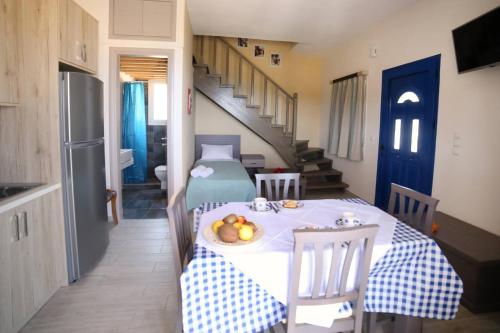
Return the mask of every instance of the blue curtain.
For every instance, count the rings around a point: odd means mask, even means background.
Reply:
[[[147,146],[146,123],[145,94],[144,96],[144,83],[126,82],[123,88],[123,95],[122,132],[122,149],[133,149],[134,164],[124,170],[124,184],[137,183],[145,183],[147,175]]]

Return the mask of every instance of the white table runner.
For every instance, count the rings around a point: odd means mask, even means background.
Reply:
[[[293,251],[293,230],[299,228],[307,226],[325,227],[327,226],[334,227],[336,219],[340,217],[343,212],[348,211],[354,212],[359,219],[366,224],[378,224],[380,229],[375,241],[374,251],[371,263],[371,267],[390,249],[396,223],[396,219],[376,207],[345,202],[338,200],[305,200],[304,207],[297,209],[286,209],[282,208],[277,215],[274,211],[264,212],[254,212],[248,208],[246,203],[230,203],[202,215],[196,242],[201,246],[223,256],[237,268],[247,275],[281,303],[287,304],[288,288]],[[227,250],[222,246],[207,242],[203,236],[203,230],[207,226],[231,213],[244,216],[249,220],[257,223],[263,226],[265,233],[259,243],[238,251]],[[301,290],[307,290],[309,282],[301,283]],[[352,288],[354,280],[347,284]],[[307,278],[301,281],[311,280]]]

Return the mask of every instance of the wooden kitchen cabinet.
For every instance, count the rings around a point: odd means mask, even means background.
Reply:
[[[4,213],[0,214],[0,290],[0,332],[10,332],[13,330],[12,315],[12,296],[11,273],[12,264],[10,250],[11,246],[12,226],[11,218],[13,214],[9,211]]]
[[[12,209],[0,215],[0,263],[2,268],[0,274],[0,332],[5,333],[16,332],[26,324],[29,320],[61,286],[66,284],[67,278],[66,272],[65,249],[64,227],[57,203],[60,199],[60,190],[56,190]]]
[[[159,40],[166,40],[171,41],[175,40],[176,8],[176,4],[175,0],[112,0],[110,4],[110,37],[134,39]]]
[[[18,60],[18,40],[17,9],[17,0],[0,0],[0,87],[0,106],[15,106],[18,102],[18,69],[19,65]]]
[[[92,73],[97,73],[98,45],[98,21],[84,10],[72,0],[59,0],[59,18],[60,40],[60,59],[68,64],[76,66]]]
[[[26,320],[30,318],[35,309],[34,298],[34,293],[32,279],[33,275],[32,268],[32,257],[35,255],[33,247],[33,236],[31,233],[33,225],[31,218],[33,214],[31,203],[17,207],[11,219],[17,218],[16,226],[12,225],[13,229],[17,229],[16,233],[18,238],[12,241],[10,250],[11,256],[11,271],[13,327],[18,328],[23,326]]]

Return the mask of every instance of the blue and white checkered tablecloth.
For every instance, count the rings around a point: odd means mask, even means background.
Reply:
[[[382,312],[446,320],[455,318],[463,288],[462,282],[436,243],[430,238],[402,223],[398,222],[395,229],[392,249],[374,265],[370,273],[365,299],[364,310],[370,312]],[[286,306],[276,300],[257,284],[247,277],[221,256],[200,246],[195,245],[193,258],[181,276],[183,322],[184,332],[259,332],[273,326],[286,317]],[[226,204],[227,203],[205,203],[194,211],[196,231],[201,214]],[[344,199],[351,202],[368,204],[360,199]]]

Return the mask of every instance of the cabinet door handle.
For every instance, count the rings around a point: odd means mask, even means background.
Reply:
[[[13,242],[21,240],[20,239],[19,221],[17,215],[13,215],[11,218],[12,226],[12,240]]]
[[[83,60],[86,64],[87,61],[87,57],[86,44],[83,44]]]
[[[28,216],[26,211],[24,211],[21,215],[22,220],[23,224],[24,237],[28,237]]]

